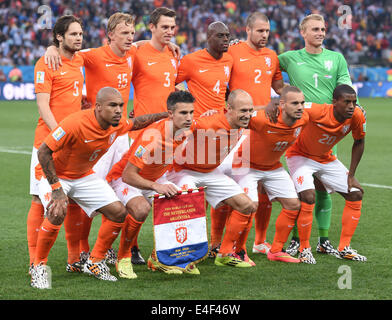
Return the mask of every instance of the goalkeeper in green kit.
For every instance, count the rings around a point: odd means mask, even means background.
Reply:
[[[322,44],[325,37],[326,31],[324,18],[318,14],[311,14],[303,19],[300,24],[300,32],[305,42],[305,48],[298,50],[285,52],[278,56],[281,69],[289,74],[290,84],[301,89],[305,96],[306,102],[312,102],[321,104],[326,103],[331,104],[333,92],[336,87],[341,84],[347,84],[352,85],[346,61],[342,54],[323,48]],[[328,231],[330,227],[332,206],[331,196],[325,190],[322,184],[315,177],[316,197],[315,215],[318,226],[319,234],[319,240],[317,246],[317,252],[333,255],[339,257],[337,250],[333,247],[328,238]],[[293,237],[289,245],[285,251],[293,256],[297,254],[300,245],[297,226],[293,232]],[[337,151],[336,145],[332,151],[335,155]]]

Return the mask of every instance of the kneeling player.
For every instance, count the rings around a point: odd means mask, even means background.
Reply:
[[[194,98],[188,91],[177,91],[170,94],[167,100],[167,106],[169,118],[150,125],[138,135],[127,154],[112,169],[107,178],[116,193],[126,207],[128,212],[122,232],[118,255],[117,269],[120,277],[131,278],[137,277],[132,270],[130,246],[139,232],[151,209],[151,197],[155,194],[163,194],[167,197],[171,197],[177,194],[178,188],[166,179],[165,173],[171,169],[176,148],[185,141],[185,134],[192,124],[194,105]],[[163,265],[156,260],[154,252],[148,260],[148,267],[153,271],[157,270],[171,274],[179,274],[183,273],[180,269]],[[198,269],[192,265],[184,271],[184,272],[198,274]]]

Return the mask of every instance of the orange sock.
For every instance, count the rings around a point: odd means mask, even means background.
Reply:
[[[286,241],[295,224],[299,211],[289,210],[283,208],[280,213],[276,221],[275,226],[275,234],[273,242],[271,249],[271,253],[281,252]]]
[[[250,214],[250,218],[246,227],[242,233],[241,234],[239,238],[234,244],[234,250],[235,252],[239,252],[243,250],[247,253],[246,244],[248,237],[250,231],[252,227],[254,218],[255,217],[255,213]]]
[[[116,239],[121,231],[124,222],[118,223],[103,217],[101,226],[99,230],[97,239],[94,246],[90,256],[92,262],[95,262],[103,260],[107,252],[111,247],[113,243]]]
[[[211,239],[210,243],[212,248],[216,247],[221,243],[222,239],[223,232],[226,224],[226,222],[231,212],[231,207],[227,205],[223,205],[216,209],[215,209],[211,207],[210,215],[211,225]]]
[[[57,238],[61,225],[53,225],[46,217],[42,223],[42,224],[38,234],[36,250],[35,254],[34,265],[37,265],[42,262],[45,264],[47,263],[49,253],[51,249]]]
[[[313,210],[315,206],[315,204],[308,204],[304,202],[301,201],[301,207],[300,211],[298,215],[297,224],[298,231],[300,242],[300,249],[301,253],[304,248],[310,248],[310,244],[309,240],[310,240],[312,226],[313,216]]]
[[[138,228],[137,232],[133,238],[130,248],[131,248],[135,246],[138,248],[139,248],[138,243],[138,237],[141,229],[141,225],[140,228]],[[143,221],[144,222],[139,222],[142,224],[145,222]],[[134,221],[138,222],[137,220]],[[133,216],[132,219],[134,219]]]
[[[44,208],[42,204],[32,201],[30,209],[28,213],[27,220],[27,238],[29,255],[30,261],[30,266],[33,262],[34,264],[36,246],[39,230],[42,223],[44,219]]]
[[[226,255],[233,252],[233,248],[235,244],[239,239],[241,235],[246,229],[251,218],[251,214],[243,214],[235,210],[233,210],[227,222],[226,227],[226,231],[223,238],[219,253],[223,255]]]
[[[120,241],[119,248],[117,256],[119,261],[124,258],[129,258],[132,256],[130,251],[133,246],[135,242],[134,240],[138,235],[143,223],[136,220],[129,214],[126,217],[124,224],[122,228]]]
[[[258,193],[259,202],[257,210],[255,216],[255,244],[257,245],[262,243],[266,241],[266,236],[272,210],[272,204],[269,199],[267,194]]]
[[[91,226],[93,219],[88,216],[83,210],[82,213],[82,218],[80,241],[79,248],[80,246],[80,252],[84,252],[86,253],[90,251],[89,240],[88,242],[89,235],[91,228]]]
[[[84,213],[82,209],[75,203],[69,203],[67,213],[64,222],[65,237],[67,241],[68,255],[68,263],[72,264],[80,260],[80,252],[79,248],[80,246],[81,230],[81,226],[82,216]]]
[[[355,231],[359,221],[361,214],[362,201],[347,201],[346,199],[344,210],[343,208],[342,223],[342,228],[338,250],[341,251],[345,247],[350,245],[351,239]]]

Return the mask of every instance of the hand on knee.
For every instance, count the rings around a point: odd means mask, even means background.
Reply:
[[[354,192],[350,192],[346,195],[345,199],[349,201],[361,201],[363,197],[363,193],[360,191],[352,191]]]
[[[315,203],[315,190],[305,190],[298,195],[300,195],[300,199],[301,201],[311,205]]]

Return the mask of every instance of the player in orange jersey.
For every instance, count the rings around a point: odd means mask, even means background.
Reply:
[[[231,206],[234,210],[228,225],[219,254],[216,258],[215,263],[220,266],[229,265],[240,267],[251,267],[251,263],[242,261],[231,254],[234,242],[238,240],[239,235],[243,230],[256,208],[251,200],[243,191],[234,180],[219,171],[218,167],[241,137],[244,129],[248,126],[253,107],[251,96],[242,90],[236,90],[229,95],[227,113],[219,113],[195,119],[192,129],[193,133],[187,140],[181,153],[176,153],[174,165],[174,170],[167,174],[167,178],[176,185],[184,189],[206,186],[206,201],[215,208],[223,204]]]
[[[298,137],[302,129],[308,122],[308,115],[303,113],[305,103],[303,94],[298,88],[287,86],[282,91],[280,102],[280,114],[276,123],[270,121],[264,110],[259,111],[252,116],[249,126],[250,132],[239,151],[242,163],[234,156],[232,167],[227,169],[225,173],[232,177],[247,193],[254,203],[258,206],[258,183],[261,182],[267,194],[270,201],[277,201],[283,206],[276,222],[276,232],[272,247],[267,253],[268,259],[275,261],[292,262],[297,263],[301,261],[283,252],[284,244],[296,221],[300,208],[300,204],[295,187],[289,175],[279,160],[286,150]],[[252,225],[252,219],[246,229],[242,234],[240,240],[236,243],[235,252],[237,256],[243,260],[246,259],[246,240]]]
[[[123,13],[116,13],[109,17],[107,27],[108,44],[98,48],[81,50],[79,54],[83,59],[83,66],[85,67],[86,79],[87,103],[94,106],[97,93],[102,87],[109,86],[116,88],[121,94],[124,101],[123,117],[127,119],[128,115],[127,108],[129,97],[132,78],[134,57],[136,50],[136,46],[132,46],[135,31],[134,26],[134,19],[131,15]],[[116,163],[129,148],[128,132],[122,136],[117,138],[115,142],[95,166],[94,171],[104,179],[113,164]],[[88,238],[92,221],[87,215],[82,215],[80,247],[80,259],[82,264],[87,260],[90,248]],[[45,56],[49,68],[56,69],[63,63],[56,47],[49,47]],[[108,253],[108,263],[114,264],[116,260],[115,253],[111,248]]]
[[[229,84],[230,90],[241,89],[246,90],[253,98],[256,111],[259,106],[266,106],[271,99],[271,87],[279,95],[284,86],[283,78],[279,66],[279,62],[276,52],[266,47],[268,40],[270,29],[269,19],[262,12],[255,12],[248,16],[246,23],[246,29],[247,37],[246,41],[230,46],[228,52],[233,58],[233,65],[232,72]]]
[[[354,176],[364,150],[364,140],[366,129],[366,117],[360,108],[356,106],[357,97],[354,89],[349,85],[344,84],[336,87],[333,93],[333,104],[327,104],[319,105],[310,103],[306,108],[310,120],[309,124],[305,127],[297,141],[286,152],[286,161],[303,206],[304,203],[308,208],[304,214],[303,220],[297,223],[301,246],[308,247],[310,235],[310,229],[308,225],[312,220],[312,213],[315,203],[315,187],[313,179],[313,174],[321,181],[328,192],[337,192],[342,195],[345,201],[342,218],[342,228],[338,250],[338,258],[342,258],[359,261],[367,261],[366,257],[357,253],[358,252],[350,247],[350,243],[360,218],[362,202],[363,190]],[[351,131],[354,139],[349,170],[333,155],[332,148]],[[301,215],[304,208],[301,208]]]
[[[32,201],[27,220],[27,236],[31,268],[35,258],[36,243],[39,229],[44,217],[44,209],[38,196],[38,181],[35,176],[35,168],[38,164],[37,151],[44,139],[49,133],[62,120],[68,115],[77,111],[81,110],[82,91],[84,79],[82,71],[83,59],[76,53],[81,49],[83,36],[83,31],[82,22],[77,18],[73,16],[63,16],[56,21],[53,31],[53,40],[59,51],[64,61],[63,65],[58,71],[53,71],[46,66],[42,56],[36,63],[34,72],[35,76],[35,91],[37,99],[38,110],[40,117],[36,128],[30,168],[30,193],[32,196]],[[75,225],[74,220],[80,216],[77,214],[78,208],[75,204],[70,204],[68,217],[65,226],[68,249],[68,261],[67,270],[80,259],[74,251],[79,251],[78,241],[75,242],[75,229],[70,225]]]
[[[141,41],[132,46],[135,31],[134,24],[134,19],[131,15],[117,12],[109,17],[107,27],[108,44],[102,47],[82,50],[79,54],[83,57],[86,76],[86,80],[87,100],[89,104],[95,105],[95,98],[97,93],[102,87],[109,86],[117,88],[122,95],[124,101],[123,116],[127,118],[128,114],[127,108],[133,72],[134,57],[137,49],[136,48],[147,41]],[[113,164],[120,160],[122,156],[129,148],[129,144],[128,133],[117,139],[110,149],[100,160],[94,168],[94,171],[103,178],[105,178]],[[84,216],[82,227],[81,252],[81,260],[85,261],[88,257],[89,249],[88,237],[92,220],[85,215]],[[49,47],[45,56],[49,67],[57,68],[61,61],[56,48]],[[132,257],[133,262],[140,264],[145,263],[136,247],[132,249],[135,253]],[[108,263],[115,263],[116,259],[115,252],[111,248],[108,253]],[[175,53],[176,45],[170,45],[170,49]]]
[[[170,93],[175,91],[175,83],[177,75],[177,68],[178,62],[167,46],[174,35],[176,25],[175,18],[176,14],[173,10],[162,7],[156,9],[151,13],[149,26],[152,36],[150,40],[136,51],[133,73],[134,97],[134,112],[135,116],[152,113],[161,112],[166,111],[166,100]]]
[[[168,96],[167,107],[169,118],[152,124],[142,131],[136,138],[131,148],[118,163],[114,165],[107,177],[107,179],[119,198],[126,207],[128,212],[122,232],[118,254],[118,268],[120,273],[123,266],[130,263],[131,259],[130,247],[138,234],[151,209],[151,201],[150,196],[156,193],[163,194],[169,197],[176,195],[179,189],[166,179],[165,173],[172,169],[173,157],[177,147],[185,140],[184,129],[188,129],[192,125],[194,97],[186,91],[175,91]],[[152,254],[148,263],[150,269],[162,271],[166,273],[182,273],[180,269],[175,269],[162,265],[155,260]],[[195,274],[197,268],[189,269]]]
[[[246,41],[240,43],[229,47],[228,52],[233,58],[233,65],[229,85],[230,90],[243,89],[251,95],[256,110],[268,105],[271,99],[271,87],[279,95],[284,85],[277,55],[274,51],[266,47],[268,40],[270,28],[269,18],[260,12],[254,12],[247,17],[246,24],[246,29],[247,37]],[[252,252],[257,253],[267,253],[271,246],[266,240],[266,234],[271,214],[272,206],[267,195],[264,191],[259,193],[259,203],[255,218],[255,241]],[[225,223],[230,212],[230,208],[222,206],[217,210],[211,209],[211,243],[209,256],[212,257],[216,254],[222,237]]]
[[[195,118],[210,110],[213,109],[223,113],[226,105],[225,99],[226,97],[226,91],[230,77],[232,65],[232,58],[227,52],[229,43],[230,33],[228,28],[223,22],[213,22],[208,26],[207,33],[207,46],[206,48],[184,56],[180,62],[176,83],[180,83],[186,81],[189,90],[196,99],[195,108]]]
[[[102,213],[105,217],[99,231],[96,243],[89,259],[84,266],[84,272],[91,274],[102,280],[117,281],[116,277],[111,275],[104,259],[106,253],[119,233],[126,215],[126,210],[106,181],[94,174],[93,166],[106,151],[118,136],[130,130],[139,130],[153,122],[167,116],[167,113],[142,116],[129,120],[122,118],[123,108],[123,100],[119,91],[110,87],[105,87],[98,91],[95,108],[74,113],[64,119],[45,139],[38,151],[38,157],[42,171],[37,171],[37,176],[41,175],[39,186],[39,196],[46,209],[46,216],[39,231],[31,282],[32,286],[38,288],[50,288],[50,284],[46,264],[50,250],[54,243],[66,215],[69,196],[90,216],[97,212]]]

